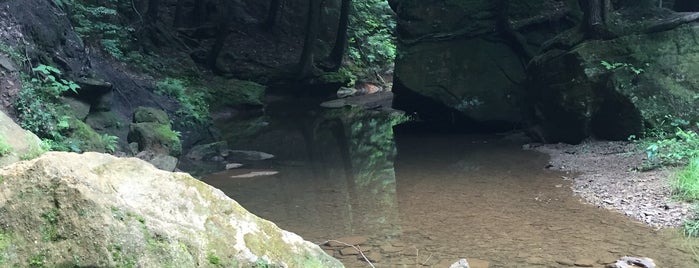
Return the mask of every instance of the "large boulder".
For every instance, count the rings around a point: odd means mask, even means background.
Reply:
[[[671,30],[657,33],[628,35],[610,40],[595,40],[585,42],[569,50],[551,50],[535,59],[530,66],[534,85],[531,92],[532,112],[543,139],[548,142],[562,142],[576,143],[589,136],[605,139],[619,140],[626,139],[631,135],[640,135],[646,127],[669,128],[699,122],[699,116],[696,112],[699,102],[699,52],[699,26],[689,25]]]
[[[161,171],[143,161],[133,158],[120,158],[98,153],[86,153],[82,154],[50,152],[35,160],[16,163],[0,170],[0,266],[25,267],[289,267],[342,267],[341,263],[329,256],[317,246],[292,233],[279,229],[275,224],[255,216],[218,190],[199,181],[186,174]]]
[[[499,8],[496,1],[475,0],[465,1],[436,1],[392,0],[391,5],[398,15],[397,31],[399,35],[393,91],[395,95],[394,107],[412,113],[417,113],[423,120],[463,128],[486,127],[490,129],[508,129],[522,121],[520,104],[526,77],[525,66],[528,59],[527,51],[533,51],[537,48],[529,43],[539,43],[555,35],[556,27],[544,27],[534,22],[538,19],[565,9],[562,4],[544,0],[530,1],[510,1],[508,22],[526,38],[521,47],[497,30]],[[558,20],[552,17],[550,21]]]
[[[34,134],[29,131],[23,129],[10,118],[4,112],[0,111],[0,167],[6,166],[13,163],[21,160],[35,157],[44,152],[41,146],[41,140]]]

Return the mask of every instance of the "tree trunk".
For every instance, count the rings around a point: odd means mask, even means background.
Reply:
[[[149,0],[148,3],[148,8],[146,14],[147,21],[152,24],[156,23],[158,19],[158,11],[160,4],[160,0]]]
[[[266,19],[264,23],[264,27],[268,30],[272,30],[275,27],[278,20],[280,9],[281,1],[279,0],[271,0]]]
[[[221,75],[223,71],[217,67],[217,60],[225,44],[226,40],[229,35],[230,31],[231,19],[228,17],[232,15],[233,4],[226,2],[225,7],[225,11],[228,16],[220,16],[218,23],[215,41],[208,55],[207,60],[207,64],[212,71],[217,75]]]
[[[347,41],[349,21],[350,6],[352,1],[350,0],[342,0],[341,7],[339,22],[335,43],[333,49],[330,54],[329,59],[332,65],[330,71],[338,71],[342,64],[342,60],[344,56],[347,45]]]
[[[496,0],[496,7],[497,11],[496,18],[496,30],[500,36],[504,39],[504,43],[514,51],[521,59],[523,63],[529,62],[534,57],[534,53],[527,48],[527,42],[525,37],[520,33],[514,30],[510,22],[509,13],[509,0]]]
[[[174,17],[173,26],[176,27],[180,27],[184,25],[184,6],[185,0],[177,0],[176,5]]]
[[[583,17],[583,23],[582,28],[587,38],[602,38],[609,34],[606,28],[607,21],[612,9],[610,0],[579,0],[579,3],[584,14]]]
[[[207,0],[195,0],[194,2],[194,6],[192,14],[192,20],[191,20],[196,26],[200,25],[204,22],[207,15],[207,11],[206,8],[207,4]]]
[[[299,78],[304,78],[311,75],[314,67],[313,58],[313,52],[317,35],[318,35],[320,19],[320,10],[321,0],[309,0],[309,6],[306,26],[306,30],[303,48],[298,67],[299,72],[298,73]]]

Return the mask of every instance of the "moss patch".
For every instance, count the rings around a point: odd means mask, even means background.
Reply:
[[[266,87],[260,84],[250,81],[232,79],[226,80],[222,78],[216,78],[206,87],[209,97],[208,101],[212,109],[219,109],[229,107],[262,106]]]

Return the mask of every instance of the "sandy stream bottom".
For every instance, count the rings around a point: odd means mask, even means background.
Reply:
[[[576,183],[576,177],[589,182],[590,171],[600,175],[599,169],[576,169],[577,158],[584,156],[580,147],[543,146],[536,149],[553,155],[522,149],[522,145],[507,143],[496,137],[477,137],[473,136],[404,134],[397,137],[398,155],[394,163],[395,181],[383,180],[381,186],[363,186],[363,181],[337,175],[339,167],[323,164],[323,171],[300,156],[296,159],[279,159],[268,165],[281,173],[274,176],[249,179],[233,179],[225,172],[204,177],[204,181],[222,190],[252,212],[319,244],[331,239],[355,235],[368,240],[359,246],[376,267],[446,267],[464,256],[478,263],[472,267],[552,267],[580,265],[599,268],[625,255],[649,257],[655,260],[659,267],[699,267],[699,243],[682,237],[678,229],[653,227],[643,223],[644,217],[636,220],[618,213],[586,200],[580,189],[598,187]],[[349,267],[371,267],[354,253],[344,247],[324,248]],[[646,212],[652,215],[667,213],[682,217],[685,204],[668,203],[660,197],[661,209]],[[644,199],[628,199],[626,192],[634,194],[627,180],[624,194],[611,195],[599,194],[600,205]],[[589,145],[584,152],[602,155],[614,155],[592,150]],[[606,161],[611,166],[623,166],[629,163]],[[646,188],[659,185],[643,181]],[[609,192],[619,192],[621,188],[610,188]],[[613,182],[614,178],[607,178],[607,183]],[[639,213],[637,208],[629,214]],[[584,173],[572,173],[573,169]]]

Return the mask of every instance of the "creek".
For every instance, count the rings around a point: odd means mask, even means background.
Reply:
[[[248,163],[242,168],[206,175],[201,180],[220,189],[253,213],[316,243],[345,236],[359,235],[369,239],[361,249],[373,255],[375,267],[445,267],[463,257],[495,267],[558,267],[587,262],[597,267],[627,255],[653,258],[659,267],[698,267],[697,241],[684,238],[678,229],[653,229],[617,213],[585,204],[570,189],[569,182],[562,179],[563,174],[543,168],[548,164],[548,155],[522,149],[522,143],[499,136],[434,133],[406,128],[393,132],[393,125],[400,120],[388,113],[353,110],[333,110],[291,111],[285,106],[269,109],[266,116],[239,122],[218,122],[232,148],[269,152],[277,156],[273,159]],[[348,267],[370,267],[355,255],[343,255],[336,249],[332,253]],[[230,178],[238,174],[269,170],[280,172],[276,175],[248,178]]]

